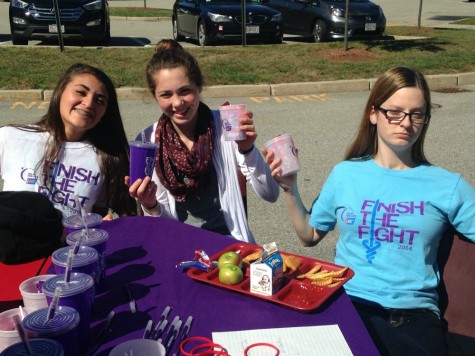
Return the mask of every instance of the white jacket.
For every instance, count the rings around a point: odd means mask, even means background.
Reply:
[[[224,141],[219,111],[212,109],[215,125],[215,137],[213,159],[219,187],[219,197],[226,224],[232,236],[238,240],[252,243],[256,243],[249,228],[238,180],[237,167],[239,168],[253,188],[257,195],[268,202],[275,202],[278,198],[280,190],[269,169],[258,149],[256,148],[246,155],[239,154],[237,143],[230,141]],[[176,211],[175,199],[169,191],[162,185],[154,171],[152,178],[158,187],[156,196],[161,210],[161,217],[167,217],[179,220]],[[155,142],[155,132],[158,122],[144,129],[145,137],[149,140]],[[136,137],[141,140],[142,132]]]

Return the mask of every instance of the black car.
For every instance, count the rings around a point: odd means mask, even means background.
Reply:
[[[218,41],[231,40],[241,40],[243,24],[242,17],[242,0],[176,0],[173,7],[173,34],[175,39],[180,41],[187,37],[197,39],[201,46],[209,45]],[[277,43],[281,43],[283,38],[282,25],[282,16],[280,12],[260,4],[258,0],[246,0],[245,8],[246,10],[246,41],[263,41]]]
[[[60,10],[60,18],[62,34],[65,40],[71,39],[101,44],[107,44],[110,39],[110,23],[108,2],[105,0],[57,0]],[[54,39],[58,38],[58,34],[53,0],[11,0],[9,10],[10,27],[13,45],[27,45],[29,40],[39,40]]]
[[[264,4],[273,8],[281,12],[284,19],[284,33],[313,38],[314,42],[321,42],[329,40],[344,39],[346,0],[335,0],[331,1],[323,0],[262,0]],[[386,24],[386,19],[381,7],[370,1],[366,0],[349,0],[348,38],[358,38],[381,37],[384,35]]]

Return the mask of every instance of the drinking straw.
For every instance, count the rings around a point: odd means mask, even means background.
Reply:
[[[141,138],[142,142],[146,142],[146,139],[145,132],[143,129],[141,132]]]
[[[75,255],[77,255],[81,246],[84,234],[82,231],[79,237],[74,246],[73,253]]]
[[[70,282],[70,277],[72,265],[73,255],[73,251],[71,248],[68,252],[67,263],[65,272],[64,281],[66,283]]]
[[[49,306],[45,322],[45,324],[54,317],[55,312],[58,305],[61,292],[61,287],[57,286],[51,303]]]
[[[23,320],[25,316],[24,313],[23,309],[21,305],[19,305],[19,309],[21,317],[21,320]]]
[[[80,216],[83,223],[84,227],[86,231],[86,239],[90,238],[89,237],[87,222],[85,210],[82,206],[79,199],[79,196],[75,195],[75,199],[77,207],[79,207]]]
[[[18,315],[14,315],[13,318],[15,324],[23,344],[26,350],[27,355],[33,355],[33,351],[30,344],[24,329],[21,322],[20,318]]]

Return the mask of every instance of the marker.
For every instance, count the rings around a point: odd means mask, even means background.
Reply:
[[[160,318],[155,327],[155,328],[151,334],[150,338],[152,339],[156,339],[157,332],[163,322],[168,316],[171,310],[171,306],[167,306],[162,313]]]
[[[174,343],[177,338],[182,324],[182,320],[178,320],[178,321],[175,326],[165,347],[167,353],[170,351]]]
[[[185,339],[186,339],[188,335],[191,328],[191,325],[193,321],[193,317],[190,315],[187,319],[183,328],[182,335],[181,335],[179,344]],[[177,356],[177,352],[173,353],[173,356]]]
[[[149,320],[147,324],[143,335],[143,339],[148,339],[150,337],[151,331],[153,324],[153,320]]]
[[[135,300],[132,294],[130,287],[128,283],[125,283],[125,286],[129,300],[129,306],[132,313],[134,313],[137,311],[136,304]]]

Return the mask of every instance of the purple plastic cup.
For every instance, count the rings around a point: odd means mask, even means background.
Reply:
[[[52,339],[44,339],[41,338],[29,340],[30,345],[34,355],[49,356],[65,356],[62,345],[58,342]],[[1,354],[3,356],[29,356],[22,342],[18,342],[4,350]]]
[[[64,283],[65,275],[58,275],[47,280],[43,285],[43,292],[46,296],[48,305],[51,303],[55,293],[56,287],[61,287],[61,292],[58,305],[71,307],[77,310],[80,317],[80,321],[78,327],[78,343],[79,347],[87,348],[90,336],[90,326],[94,293],[94,281],[91,276],[81,273],[73,272],[70,276],[70,280],[68,283]]]
[[[82,240],[81,246],[86,246],[94,248],[98,253],[98,257],[96,277],[95,282],[97,287],[101,289],[104,284],[105,280],[106,264],[106,248],[108,237],[107,231],[100,229],[88,229],[89,238],[83,237]],[[74,246],[77,241],[81,236],[83,234],[85,234],[85,230],[79,230],[71,233],[66,237],[66,241],[68,245]]]
[[[84,229],[84,223],[80,214],[75,214],[77,215],[72,215],[63,219],[63,225],[66,229],[68,234],[78,230]],[[103,219],[101,215],[94,213],[86,213],[86,222],[88,229],[93,228],[99,228],[103,221]]]
[[[94,282],[99,282],[96,276],[98,268],[98,263],[99,255],[96,249],[88,246],[80,246],[78,253],[74,255],[72,261],[71,272],[78,272],[87,274],[94,278]],[[56,275],[63,274],[66,272],[68,254],[69,250],[74,250],[75,246],[67,246],[53,251],[52,258],[52,262]]]
[[[281,176],[285,176],[293,174],[300,170],[300,166],[296,150],[291,135],[285,134],[276,137],[273,139],[265,143],[265,148],[267,151],[274,150],[275,158],[279,158],[282,160],[281,167]]]
[[[80,316],[77,310],[74,308],[66,306],[57,307],[53,316],[50,320],[46,322],[49,308],[43,308],[32,312],[23,319],[22,324],[28,337],[32,339],[41,338],[45,338],[54,340],[60,343],[64,351],[65,355],[77,355],[78,351],[78,326],[80,322]]]
[[[226,141],[236,141],[245,140],[247,137],[246,133],[240,130],[240,125],[239,118],[243,116],[244,111],[248,110],[246,104],[238,104],[236,105],[228,105],[220,106],[219,108],[221,120],[224,136]]]
[[[133,141],[129,141],[130,153],[130,182],[131,186],[137,179],[142,179],[147,176],[151,177],[153,173],[155,162],[156,152],[159,146],[158,144],[151,142]]]

